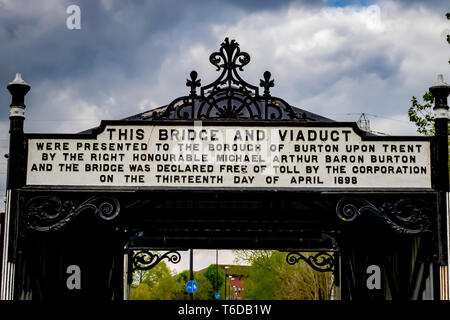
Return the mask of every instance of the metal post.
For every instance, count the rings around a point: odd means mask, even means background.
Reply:
[[[30,89],[31,87],[21,78],[21,74],[17,72],[15,79],[8,84],[7,88],[12,96],[12,101],[10,105],[10,140],[8,166],[7,189],[13,189],[22,187],[25,182],[24,169],[24,161],[25,157],[24,152],[24,136],[23,127],[25,116],[25,109],[24,98]]]
[[[218,281],[218,269],[219,271],[218,267],[219,269],[218,262],[218,251],[216,248],[216,292],[219,292]]]
[[[438,75],[437,82],[428,89],[435,98],[435,105],[433,109],[435,120],[435,170],[434,168],[435,176],[434,187],[437,192],[437,218],[438,262],[440,269],[440,300],[448,300],[448,274],[447,270],[448,266],[448,252],[447,229],[447,212],[446,195],[449,189],[448,162],[448,109],[447,98],[450,93],[450,85],[444,82],[442,75]]]
[[[132,280],[132,275],[133,271],[130,263],[132,259],[131,258],[129,253],[124,253],[123,256],[123,266],[124,270],[123,283],[123,300],[129,300],[130,298],[130,287]],[[130,275],[131,277],[131,282],[130,279]]]
[[[224,300],[227,300],[227,284],[228,274],[228,270],[229,266],[225,266],[224,269],[225,267],[225,277],[224,290],[225,292],[224,296]]]
[[[193,271],[193,249],[190,249],[190,281],[193,281],[194,280]],[[193,300],[193,293],[189,293],[189,296],[190,300]]]
[[[25,117],[25,107],[24,98],[31,87],[22,79],[20,74],[17,72],[15,79],[8,84],[7,88],[12,97],[12,101],[10,105],[10,138],[9,147],[6,192],[6,199],[7,205],[5,215],[5,225],[3,237],[3,249],[1,277],[1,285],[0,298],[3,300],[10,300],[14,298],[15,263],[16,257],[18,233],[18,189],[24,185],[25,181],[25,151],[23,125]]]
[[[225,285],[225,294],[224,299],[227,300],[227,283],[228,275],[226,270]]]
[[[232,293],[231,280],[232,276],[230,275],[229,277],[230,279],[228,283],[229,287],[228,286],[229,296],[229,300],[232,300]]]

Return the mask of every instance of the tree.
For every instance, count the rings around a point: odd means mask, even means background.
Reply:
[[[434,117],[432,111],[434,100],[433,96],[428,90],[423,97],[424,103],[422,104],[418,103],[417,99],[414,95],[412,98],[412,106],[408,109],[409,120],[415,123],[417,127],[417,131],[422,134],[429,136],[434,135],[435,131],[434,124]],[[448,34],[446,38],[447,41],[450,45],[450,34]],[[448,11],[446,14],[447,19],[450,20],[450,14]],[[448,158],[448,165],[450,169],[450,155]],[[450,58],[448,62],[450,65]],[[450,145],[450,138],[449,140],[449,147]],[[450,147],[449,149],[449,156],[450,154]],[[449,176],[450,178],[450,171]]]
[[[213,287],[211,283],[204,275],[205,274],[200,274],[196,273],[194,277],[198,285],[198,289],[197,290],[194,294],[194,299],[197,300],[206,300],[213,299],[214,295],[214,291]]]
[[[235,251],[236,259],[236,263],[241,263],[250,264],[247,277],[245,279],[243,298],[249,300],[272,300],[276,299],[276,292],[279,287],[278,275],[279,269],[279,261],[277,261],[275,251],[267,250],[244,250],[240,251]]]
[[[293,266],[286,263],[286,254],[277,251],[263,250],[254,251],[249,250],[245,251],[237,251],[238,259],[252,265],[249,267],[231,266],[228,274],[244,274],[245,290],[243,294],[244,299],[261,300],[290,300],[329,299],[331,295],[331,289],[333,285],[331,273],[318,273],[302,262]],[[135,300],[186,300],[191,299],[185,287],[190,278],[188,269],[176,275],[168,269],[166,263],[162,261],[153,268],[146,271],[136,270],[133,275],[133,282],[130,292],[130,299]],[[223,293],[225,286],[225,273],[223,269],[211,264],[204,273],[194,272],[194,279],[198,285],[198,289],[193,295],[194,300],[215,300],[215,292]]]
[[[198,288],[196,292],[193,295],[194,300],[209,300],[214,294],[214,290],[212,285],[208,279],[202,274],[195,272],[194,275],[194,281],[196,281]],[[186,283],[188,282],[190,278],[189,271],[185,270],[176,276],[176,285],[174,288],[175,293],[174,294],[174,299],[179,300],[189,300],[189,295],[185,287]]]
[[[417,127],[417,131],[421,134],[428,136],[433,136],[435,131],[434,124],[434,116],[432,111],[434,100],[433,95],[428,91],[423,95],[424,104],[420,104],[414,95],[411,100],[412,104],[408,111],[409,120],[415,123]]]
[[[151,292],[151,287],[148,285],[144,283],[140,283],[140,284],[136,286],[131,288],[130,293],[130,299],[133,300],[150,300],[150,294],[151,296],[150,290]]]
[[[137,286],[141,283],[143,283],[145,278],[147,277],[148,271],[149,270],[142,270],[136,269],[138,270],[134,270],[133,275],[133,285]]]
[[[215,292],[220,292],[218,293],[224,292],[224,280],[226,275],[222,268],[221,268],[214,264],[211,264],[207,269],[204,274],[205,278],[210,282],[212,287],[212,291],[210,293],[209,299],[211,300],[215,300]]]
[[[319,272],[314,270],[306,263],[302,261],[294,265],[287,264],[285,259],[286,255],[279,253],[283,263],[279,271],[280,285],[283,289],[278,291],[276,297],[283,300],[328,300],[332,298],[334,286],[333,275],[331,272]],[[302,253],[306,256],[314,253]]]
[[[175,287],[176,281],[165,262],[161,262],[151,269],[143,271],[141,270],[136,270],[133,274],[133,283],[130,292],[130,298],[133,300],[169,300],[174,298],[172,287]]]
[[[303,262],[293,265],[289,265],[286,261],[286,257],[287,253],[277,251],[265,250],[252,251],[247,250],[236,252],[238,262],[245,262],[251,264],[245,283],[244,299],[253,300],[313,300],[330,299],[332,295],[333,286],[333,278],[331,272],[324,273],[313,270],[310,266]],[[307,255],[312,253],[303,253]]]

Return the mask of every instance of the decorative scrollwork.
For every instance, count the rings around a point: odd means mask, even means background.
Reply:
[[[154,253],[149,250],[139,250],[133,252],[132,259],[133,268],[139,270],[147,270],[151,269],[157,265],[161,260],[166,259],[170,262],[176,264],[181,261],[181,256],[179,252],[175,251],[169,251],[161,255]]]
[[[415,235],[430,232],[431,222],[431,210],[425,202],[415,199],[401,199],[394,202],[384,202],[379,208],[365,199],[355,198],[344,198],[339,200],[336,206],[336,213],[339,219],[345,222],[349,222],[353,221],[358,217],[364,214],[372,214],[397,233]]]
[[[243,80],[239,74],[250,61],[250,54],[240,51],[239,45],[236,41],[225,38],[218,51],[211,54],[209,60],[221,73],[217,79],[211,83],[201,87],[197,72],[193,71],[189,74],[191,79],[187,79],[186,84],[190,89],[190,95],[175,99],[161,112],[153,112],[151,118],[155,120],[172,119],[197,119],[201,120],[213,118],[230,119],[258,119],[262,120],[281,119],[294,119],[303,120],[288,103],[281,99],[270,95],[270,88],[274,86],[274,82],[269,71],[265,71],[259,86],[264,88],[264,94],[260,96],[258,87]],[[196,88],[200,88],[200,96],[196,92]]]
[[[328,272],[334,270],[335,260],[334,255],[327,252],[319,252],[313,255],[306,256],[301,253],[297,251],[287,253],[286,260],[288,264],[293,265],[297,263],[302,260],[304,261],[311,267],[315,270],[321,272]]]
[[[25,204],[23,211],[23,221],[28,228],[38,231],[55,231],[61,228],[71,221],[82,212],[91,212],[104,220],[111,220],[117,217],[120,211],[120,202],[114,197],[101,196],[99,197],[92,197],[76,206],[72,200],[64,201],[55,196],[39,196],[30,199]]]
[[[220,46],[219,52],[215,52],[211,54],[209,59],[212,64],[216,66],[218,71],[223,68],[225,70],[232,70],[238,68],[242,71],[244,66],[250,62],[250,58],[249,54],[245,52],[241,52],[239,48],[239,44],[234,40],[230,42],[228,38],[225,38],[224,42]]]

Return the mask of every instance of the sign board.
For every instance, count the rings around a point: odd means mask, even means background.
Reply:
[[[129,124],[108,122],[101,125],[96,133],[91,135],[27,135],[28,149],[26,186],[125,187],[155,188],[260,189],[314,189],[371,188],[431,188],[430,151],[430,140],[422,137],[365,137],[355,125],[342,123],[313,126],[282,124],[265,126],[256,122],[231,125],[222,123],[160,124]]]
[[[193,293],[197,291],[198,286],[196,282],[192,280],[191,280],[186,283],[186,289],[189,293]]]

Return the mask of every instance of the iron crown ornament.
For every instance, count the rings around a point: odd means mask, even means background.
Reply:
[[[180,97],[171,102],[163,111],[153,112],[149,119],[154,120],[176,119],[193,120],[215,119],[272,120],[290,120],[297,119],[304,121],[303,116],[298,115],[286,101],[270,94],[270,88],[275,86],[270,71],[265,71],[259,85],[265,90],[262,96],[259,92],[259,87],[246,82],[239,74],[250,61],[250,55],[246,52],[241,51],[239,45],[236,41],[225,38],[218,51],[211,54],[208,61],[221,73],[216,80],[202,87],[196,71],[190,72],[190,79],[186,79],[186,86],[190,88],[189,95]]]

